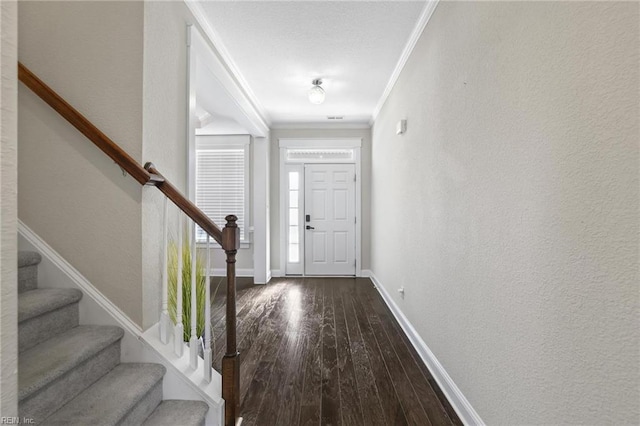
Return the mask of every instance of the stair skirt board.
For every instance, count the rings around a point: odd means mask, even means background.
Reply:
[[[221,396],[221,377],[218,372],[212,371],[213,378],[211,383],[205,385],[201,369],[195,372],[184,367],[184,362],[173,355],[157,349],[159,339],[155,339],[148,329],[145,333],[118,308],[103,295],[84,277],[26,225],[20,220],[18,226],[19,235],[18,242],[20,250],[35,251],[43,257],[37,268],[40,284],[48,288],[67,289],[72,288],[81,290],[83,294],[82,298],[78,303],[80,324],[98,324],[118,326],[124,330],[124,334],[119,343],[121,347],[121,363],[137,362],[161,364],[167,370],[160,384],[165,400],[179,400],[186,403],[186,400],[201,400],[209,407],[204,424],[211,425],[223,424],[224,412],[224,401]],[[21,291],[27,291],[33,284],[34,272],[29,272],[23,281],[33,281],[22,283],[28,285]],[[151,328],[157,330],[157,324]],[[152,336],[150,340],[146,336]]]

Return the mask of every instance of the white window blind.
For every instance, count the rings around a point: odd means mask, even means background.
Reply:
[[[246,241],[246,213],[248,209],[248,138],[238,143],[221,143],[214,137],[198,137],[196,143],[196,205],[220,227],[224,227],[226,222],[225,217],[230,214],[236,215],[238,219],[237,223],[240,230],[241,241]],[[199,241],[206,240],[206,234],[199,228],[196,236]]]

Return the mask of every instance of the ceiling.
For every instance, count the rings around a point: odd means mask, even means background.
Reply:
[[[203,61],[198,61],[196,67],[196,79],[197,83],[196,88],[196,134],[242,134],[253,133],[249,130],[252,126],[248,118],[242,111],[234,100],[233,96],[228,92]]]
[[[246,91],[267,122],[276,127],[330,123],[349,125],[369,125],[373,114],[385,91],[427,3],[423,1],[397,1],[210,1],[198,2],[199,9],[208,22],[215,38],[213,42],[234,71]],[[327,100],[321,105],[312,105],[306,96],[314,78],[322,78]],[[328,120],[328,116],[344,118],[341,120]]]

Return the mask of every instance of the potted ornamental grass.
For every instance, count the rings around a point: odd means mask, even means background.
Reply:
[[[192,287],[191,282],[192,266],[191,245],[186,237],[182,243],[182,308],[183,340],[189,342],[191,335],[191,319],[193,314],[196,315],[196,335],[201,342],[204,334],[205,325],[206,283],[205,281],[206,277],[205,268],[201,257],[198,253],[196,257],[195,273],[196,277],[196,312],[192,313],[191,306],[191,296]],[[178,267],[178,245],[172,238],[169,242],[168,253],[168,313],[173,324],[177,324]],[[216,296],[213,294],[212,299]]]

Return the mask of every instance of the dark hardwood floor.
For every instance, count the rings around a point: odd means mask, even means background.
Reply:
[[[460,421],[368,278],[282,278],[273,280],[267,285],[253,285],[246,280],[239,279],[237,296],[238,330],[237,338],[241,365],[241,411],[244,426],[295,425],[461,425]],[[215,340],[214,368],[219,371],[221,359],[225,349],[223,291],[219,291],[213,303],[212,317]],[[213,292],[218,283],[217,279],[213,284]]]

